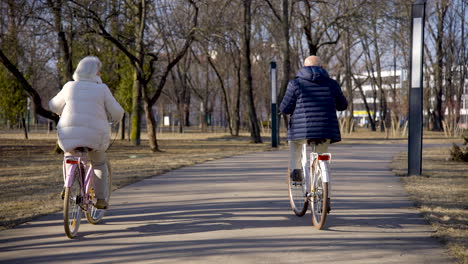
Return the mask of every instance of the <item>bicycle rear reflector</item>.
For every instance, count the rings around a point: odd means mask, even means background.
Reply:
[[[328,155],[318,155],[318,160],[322,160],[326,161],[330,160],[330,156]]]
[[[69,164],[78,164],[78,160],[66,160],[66,163]]]

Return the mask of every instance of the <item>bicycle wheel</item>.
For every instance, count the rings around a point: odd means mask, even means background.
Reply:
[[[71,187],[65,187],[64,204],[64,227],[66,235],[70,238],[74,238],[78,231],[80,225],[81,219],[81,210],[80,203],[82,199],[81,194],[81,171],[78,165],[75,168],[75,175],[74,180]]]
[[[301,182],[296,181],[292,181],[292,180],[289,174],[290,170],[288,170],[288,175],[287,175],[289,190],[289,196],[290,204],[294,212],[298,216],[302,216],[306,213],[308,206],[307,188],[306,183],[306,173],[301,168],[301,172],[303,176]],[[300,158],[302,159],[302,153]]]
[[[319,169],[315,170],[316,174],[314,178],[314,181],[311,187],[312,199],[311,197],[312,220],[313,224],[315,228],[320,230],[324,227],[326,218],[328,213],[329,203],[328,194],[329,190],[328,187],[328,182],[323,182],[323,177],[322,170],[328,170],[328,164],[323,162]]]
[[[98,209],[93,205],[92,204],[86,212],[86,217],[89,223],[94,224],[98,224],[103,218],[105,214],[106,210],[107,209]],[[107,160],[108,172],[108,195],[106,199],[106,200],[109,204],[112,190],[112,176],[110,163]]]

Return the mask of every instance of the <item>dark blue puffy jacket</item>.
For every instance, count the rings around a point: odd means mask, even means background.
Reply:
[[[332,143],[341,141],[341,136],[336,111],[342,111],[347,108],[348,103],[342,92],[338,83],[329,77],[328,73],[323,68],[315,66],[308,66],[300,69],[295,78],[289,82],[283,101],[281,102],[280,109],[283,114],[291,115],[288,132],[288,140],[305,139],[330,139]]]

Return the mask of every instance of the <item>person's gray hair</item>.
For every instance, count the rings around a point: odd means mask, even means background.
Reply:
[[[101,61],[97,57],[93,56],[88,56],[84,58],[78,63],[78,64],[76,69],[73,75],[73,79],[76,81],[81,80],[94,80],[98,77],[97,75],[100,70],[102,65]]]

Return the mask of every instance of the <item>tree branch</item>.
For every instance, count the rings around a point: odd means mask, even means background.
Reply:
[[[140,60],[134,55],[118,40],[113,36],[106,30],[104,22],[100,19],[99,15],[93,10],[83,5],[77,1],[73,0],[69,1],[81,8],[90,15],[88,18],[91,19],[96,22],[96,23],[99,28],[100,32],[96,33],[111,42],[129,58],[133,66],[137,66],[140,65]]]
[[[274,15],[279,21],[281,23],[282,23],[282,19],[281,17],[273,6],[270,0],[265,0],[265,1],[268,5],[272,11]]]
[[[18,69],[5,55],[0,48],[0,61],[15,77],[21,85],[26,92],[32,97],[35,107],[36,113],[57,123],[59,119],[58,115],[52,112],[47,110],[42,107],[42,102],[40,96],[37,92],[29,83],[24,76]]]
[[[198,17],[199,9],[193,0],[188,0],[190,4],[194,7],[195,13],[192,22],[192,26],[187,38],[183,47],[177,54],[173,60],[169,62],[157,86],[155,93],[151,98],[149,104],[154,106],[154,104],[160,96],[166,82],[168,75],[172,69],[183,57],[187,51],[190,47],[195,38],[194,33],[195,35],[195,30],[198,24]]]

